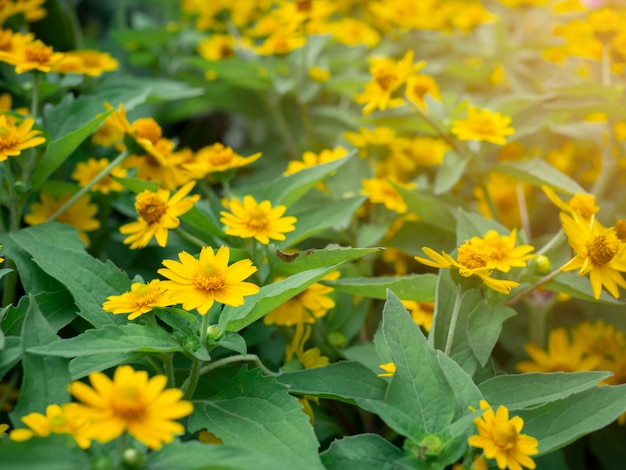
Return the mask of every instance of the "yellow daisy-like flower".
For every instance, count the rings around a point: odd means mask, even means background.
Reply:
[[[559,208],[563,212],[581,217],[589,222],[600,209],[596,204],[596,200],[594,195],[581,193],[575,194],[568,202],[564,202],[556,193],[556,192],[546,185],[542,185],[542,189],[551,202]]]
[[[288,326],[296,325],[300,323],[313,323],[318,319],[326,315],[328,311],[335,307],[335,303],[333,299],[327,296],[335,289],[320,283],[315,283],[297,295],[267,314],[263,319],[264,323],[268,325],[272,324]],[[334,280],[338,279],[340,275],[340,271],[334,271],[321,280]]]
[[[31,118],[23,119],[16,127],[15,118],[9,115],[0,114],[0,162],[6,160],[10,156],[19,156],[22,150],[34,147],[45,142],[45,138],[38,136],[42,131],[33,130],[34,120]]]
[[[425,96],[428,95],[437,101],[441,101],[441,97],[438,86],[434,78],[428,75],[421,74],[412,76],[407,80],[405,93],[408,100],[421,109],[426,110],[427,108],[425,100]]]
[[[133,283],[129,292],[119,295],[108,296],[107,301],[103,303],[102,308],[106,311],[115,314],[129,314],[128,319],[133,320],[145,313],[152,311],[156,307],[165,307],[175,304],[170,298],[169,292],[161,286],[161,280],[155,279],[146,284],[142,283]]]
[[[131,366],[123,365],[116,369],[112,380],[101,372],[90,373],[89,378],[92,387],[78,381],[72,382],[69,387],[70,392],[88,408],[92,423],[92,437],[102,443],[111,441],[126,431],[151,449],[159,449],[163,443],[172,442],[176,434],[184,433],[185,427],[175,421],[190,414],[193,410],[193,406],[190,402],[182,400],[182,391],[174,388],[165,390],[167,379],[164,375],[158,375],[149,379],[146,371],[135,371]]]
[[[510,419],[508,409],[501,404],[495,414],[486,400],[480,400],[480,409],[484,411],[481,417],[473,420],[480,434],[469,436],[468,443],[472,446],[482,449],[486,458],[496,460],[499,469],[522,470],[522,466],[531,469],[536,468],[536,463],[528,456],[538,454],[538,442],[536,438],[521,433],[524,422],[518,415]]]
[[[392,178],[372,178],[361,181],[364,187],[360,193],[367,195],[370,202],[375,203],[383,203],[387,209],[402,214],[406,213],[407,207],[402,197],[391,183]],[[415,189],[416,185],[412,183],[402,183],[394,181],[398,185],[408,190]]]
[[[250,195],[246,195],[241,203],[236,197],[229,202],[230,213],[222,211],[220,220],[227,228],[224,232],[229,235],[238,236],[242,238],[254,238],[262,244],[268,244],[270,239],[279,240],[287,239],[284,234],[295,230],[296,218],[291,216],[282,217],[287,208],[283,205],[272,207],[270,201],[266,200],[259,203]]]
[[[94,180],[96,176],[110,164],[109,160],[105,158],[100,159],[90,158],[85,162],[78,162],[74,171],[70,177],[78,182],[79,186],[84,187]],[[122,184],[112,178],[112,176],[123,178],[127,176],[127,170],[122,167],[115,167],[111,173],[92,186],[92,190],[101,192],[103,194],[107,194],[112,191],[117,192],[123,191],[124,187]]]
[[[0,50],[0,61],[6,62],[15,66],[15,72],[18,74],[35,70],[43,72],[50,72],[53,66],[63,59],[64,54],[59,52],[55,52],[52,47],[45,44],[39,40],[36,40],[26,43],[11,51],[6,51]]]
[[[383,369],[385,372],[378,374],[376,374],[380,377],[391,377],[395,374],[396,368],[395,363],[393,362],[388,362],[390,363],[385,363],[380,365],[379,368]]]
[[[28,426],[28,429],[16,429],[10,432],[9,437],[15,441],[25,441],[35,436],[42,437],[46,437],[52,434],[70,434],[81,448],[86,449],[90,447],[91,441],[91,424],[90,415],[84,407],[76,403],[68,403],[61,406],[54,404],[47,406],[45,415],[40,413],[31,413],[22,417],[22,422]]]
[[[311,335],[312,331],[310,325],[305,327],[303,323],[297,323],[292,342],[286,346],[285,363],[290,362],[295,355],[305,369],[323,367],[329,364],[329,358],[322,355],[320,349],[316,347],[304,350],[304,346]]]
[[[594,370],[601,360],[601,356],[593,354],[589,354],[584,342],[577,340],[570,342],[569,336],[565,328],[558,328],[550,332],[547,350],[531,343],[525,344],[525,349],[533,361],[520,361],[516,366],[517,370],[524,373],[535,372],[578,372]]]
[[[509,126],[511,122],[511,118],[488,109],[483,109],[476,107],[469,107],[466,119],[454,120],[451,132],[461,140],[487,141],[499,145],[506,145],[506,136],[514,134],[515,130]]]
[[[102,73],[115,70],[119,67],[119,62],[108,53],[95,50],[77,50],[64,53],[62,60],[53,65],[53,71],[61,73],[69,73],[82,74],[90,76],[100,76]]]
[[[100,227],[100,221],[94,218],[98,210],[98,206],[90,203],[89,195],[86,194],[81,197],[60,215],[55,219],[59,222],[68,224],[73,226],[79,230],[79,236],[88,247],[89,245],[89,239],[85,232],[93,231]],[[57,200],[52,195],[45,193],[40,193],[40,203],[33,203],[30,207],[30,213],[24,217],[24,221],[29,225],[35,225],[42,224],[71,198],[71,194],[64,194]]]
[[[517,230],[513,229],[509,235],[500,235],[494,229],[487,232],[482,240],[489,253],[489,259],[486,266],[504,272],[509,272],[511,267],[524,267],[527,260],[534,256],[529,253],[535,249],[530,245],[521,245],[516,247],[516,238]]]
[[[468,278],[476,276],[489,287],[504,294],[509,294],[512,288],[519,286],[519,283],[513,281],[490,278],[493,268],[488,267],[488,263],[490,259],[490,252],[481,239],[465,241],[458,249],[457,259],[452,258],[449,254],[443,252],[439,254],[433,250],[427,247],[422,248],[423,252],[432,259],[428,259],[416,256],[415,259],[425,265],[438,268],[456,268],[462,277]]]
[[[214,61],[235,57],[235,39],[233,36],[226,34],[213,34],[212,36],[204,39],[199,43],[197,49],[200,55],[207,60]]]
[[[418,325],[424,327],[425,331],[430,331],[433,319],[435,303],[431,302],[420,302],[416,301],[402,300],[402,303],[409,312],[414,322]]]
[[[337,147],[333,149],[324,149],[319,154],[309,151],[304,152],[302,156],[302,161],[296,160],[290,161],[287,168],[283,173],[285,176],[297,173],[307,168],[310,168],[322,164],[337,160],[347,155],[348,151],[342,147]]]
[[[626,288],[626,282],[622,276],[621,272],[626,272],[626,244],[617,238],[615,228],[605,228],[595,219],[589,222],[579,218],[573,218],[561,212],[561,219],[564,231],[568,238],[568,242],[575,253],[574,258],[561,267],[561,271],[569,271],[578,269],[581,276],[588,274],[595,299],[600,299],[603,285],[608,292],[616,298],[620,297],[618,286]]]
[[[173,301],[182,304],[183,309],[188,310],[196,309],[201,315],[205,315],[216,301],[226,305],[235,306],[243,305],[245,296],[252,295],[259,292],[259,287],[254,284],[242,281],[258,271],[249,259],[240,260],[230,266],[228,264],[230,253],[229,247],[221,246],[216,254],[211,247],[203,247],[198,260],[186,252],[180,252],[178,256],[180,261],[168,260],[163,261],[164,268],[159,269],[158,273],[168,278],[160,284],[169,291]]]
[[[262,156],[261,152],[259,152],[247,157],[240,156],[231,148],[220,143],[216,143],[202,148],[196,153],[192,162],[184,164],[183,168],[191,173],[195,179],[201,179],[212,173],[221,172],[242,167],[252,163]]]
[[[330,73],[328,70],[313,66],[308,69],[308,75],[311,80],[316,82],[323,83],[330,79]]]
[[[196,183],[190,182],[177,191],[170,199],[170,190],[159,188],[156,193],[147,190],[137,194],[135,202],[135,208],[139,216],[138,221],[120,226],[120,233],[129,235],[123,242],[130,245],[130,249],[144,248],[154,237],[160,247],[166,247],[168,238],[168,230],[178,227],[180,223],[178,216],[188,212],[199,199],[199,194],[186,197]]]

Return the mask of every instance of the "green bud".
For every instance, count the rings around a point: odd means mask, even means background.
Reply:
[[[113,461],[111,457],[107,455],[99,455],[91,459],[91,470],[113,470]]]
[[[211,325],[207,327],[206,334],[206,338],[208,342],[212,342],[217,341],[223,337],[224,333],[217,325]]]
[[[429,458],[439,456],[443,450],[444,446],[442,441],[438,435],[428,434],[419,442],[408,439],[405,442],[404,449],[407,454],[419,460],[425,460]]]
[[[344,334],[340,332],[336,331],[333,331],[328,334],[327,340],[332,347],[340,348],[344,347],[346,343],[346,338]]]
[[[196,351],[200,348],[200,340],[195,336],[186,336],[181,343],[181,345],[184,351],[190,352],[192,353]]]
[[[128,448],[123,451],[122,456],[122,461],[125,468],[131,470],[137,470],[142,469],[144,465],[146,460],[146,456],[137,450],[133,448]]]
[[[549,274],[551,271],[551,263],[548,257],[544,255],[537,255],[530,260],[528,264],[529,270],[534,274],[542,275],[543,276]]]

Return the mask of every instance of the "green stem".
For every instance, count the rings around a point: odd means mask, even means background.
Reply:
[[[265,367],[258,356],[253,354],[246,354],[244,355],[235,355],[220,359],[200,369],[199,374],[200,376],[220,367],[226,365],[238,362],[252,362],[260,368],[264,375],[272,376],[276,376],[281,375],[274,372]]]
[[[456,328],[458,322],[458,318],[462,301],[467,291],[463,289],[460,285],[457,285],[457,289],[449,326],[445,347],[444,352],[449,357],[451,350],[454,336]]]
[[[30,115],[32,119],[36,120],[38,115],[39,99],[39,80],[40,76],[39,71],[33,71],[33,86],[31,100],[31,104]]]
[[[194,357],[193,359],[191,371],[189,376],[182,387],[185,391],[183,399],[190,400],[193,396],[197,386],[200,375],[199,372],[201,361]],[[205,347],[206,341],[209,316],[208,314],[202,316],[202,319],[200,327],[200,339],[201,347]]]
[[[77,201],[81,197],[89,191],[90,191],[92,187],[108,175],[111,171],[125,160],[129,155],[128,151],[123,151],[120,155],[113,160],[110,164],[99,173],[85,186],[78,191],[64,204],[45,221],[48,222],[55,220]]]
[[[541,279],[531,286],[516,295],[503,304],[506,306],[510,306],[514,305],[527,296],[546,283],[557,277],[561,272],[560,267],[547,275]]]
[[[123,432],[118,438],[117,443],[117,450],[115,456],[114,466],[113,469],[120,470],[124,469],[123,458],[124,451],[126,450],[127,446],[128,435],[127,432]]]
[[[516,188],[521,227],[524,231],[526,235],[527,239],[531,240],[531,229],[529,215],[527,206],[526,199],[522,182],[518,182]]]
[[[565,237],[563,230],[559,230],[541,249],[537,251],[536,255],[541,255],[545,253],[555,246],[564,241]]]
[[[266,105],[272,116],[280,134],[287,151],[292,160],[298,160],[298,150],[290,131],[289,126],[280,106],[279,98],[276,92],[274,90],[269,97],[262,96],[266,104]]]
[[[179,235],[186,240],[199,247],[202,248],[207,246],[207,243],[206,243],[197,237],[188,232],[184,229],[179,226],[173,230]]]
[[[169,353],[170,354],[163,354],[162,356],[163,366],[166,376],[168,380],[168,387],[175,387],[175,376],[173,362],[173,354]]]

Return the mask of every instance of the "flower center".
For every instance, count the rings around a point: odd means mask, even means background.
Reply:
[[[142,400],[140,394],[136,388],[132,386],[127,386],[122,388],[118,388],[113,395],[111,402],[111,407],[115,415],[127,422],[139,421],[146,414],[146,407]]]
[[[166,202],[159,198],[157,194],[147,191],[145,191],[137,195],[135,203],[135,208],[138,214],[149,224],[156,222],[167,212],[167,202]]]
[[[52,432],[63,432],[67,426],[68,424],[66,419],[62,415],[58,415],[51,418],[50,418],[49,422],[50,428]]]
[[[477,134],[486,135],[491,135],[495,133],[494,124],[491,118],[487,116],[476,116],[472,124],[473,129]]]
[[[497,422],[494,427],[493,432],[493,438],[496,443],[501,449],[506,450],[511,449],[515,446],[517,439],[518,435],[517,431],[512,423],[508,421],[504,422]]]
[[[141,285],[133,292],[134,296],[134,303],[138,306],[148,306],[153,304],[157,300],[160,295],[160,291],[151,287],[147,285]]]
[[[393,71],[387,70],[380,70],[375,74],[375,79],[379,86],[384,90],[392,90],[392,85],[396,82],[398,78],[397,74]]]
[[[266,227],[268,222],[267,215],[265,211],[261,208],[257,206],[253,208],[248,212],[248,216],[247,225],[252,228],[261,229]]]
[[[611,261],[620,248],[620,241],[614,236],[601,235],[595,237],[590,241],[587,244],[589,256],[593,264],[597,266],[602,266]]]
[[[230,163],[233,160],[234,154],[231,148],[227,147],[222,149],[217,149],[214,151],[209,153],[208,158],[210,164],[214,166],[218,166]]]
[[[40,41],[36,40],[24,49],[24,54],[27,61],[42,64],[48,63],[50,61],[52,54],[52,47],[46,45]]]
[[[488,253],[481,247],[474,245],[469,242],[464,242],[459,248],[457,258],[458,263],[470,269],[482,268],[486,266],[489,259]]]
[[[158,123],[151,118],[140,118],[133,122],[131,126],[135,136],[141,138],[149,140],[152,144],[156,144],[162,136],[162,130]]]
[[[226,284],[224,274],[221,270],[213,266],[206,266],[199,269],[193,276],[192,280],[197,288],[207,291],[215,291],[221,289]]]

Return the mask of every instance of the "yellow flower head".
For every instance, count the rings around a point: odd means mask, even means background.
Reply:
[[[335,307],[335,301],[327,295],[334,291],[332,287],[326,286],[320,283],[315,283],[297,295],[267,314],[264,318],[264,323],[268,325],[272,324],[288,326],[296,325],[300,323],[314,323],[317,319],[326,315],[328,311]],[[338,279],[340,275],[340,271],[334,271],[321,280],[333,280]]]
[[[179,216],[189,211],[199,199],[199,195],[186,196],[193,188],[196,182],[191,182],[180,188],[170,199],[170,190],[161,188],[154,192],[146,190],[137,195],[135,201],[135,208],[139,216],[137,221],[126,224],[120,227],[120,232],[129,236],[124,240],[124,244],[130,244],[130,249],[143,248],[154,238],[159,246],[163,247],[167,246],[168,230],[180,226]]]
[[[255,52],[260,55],[283,55],[288,53],[305,45],[306,43],[306,38],[301,33],[284,30],[278,30],[266,38],[260,46],[254,48]]]
[[[236,153],[232,148],[219,143],[214,144],[201,148],[196,154],[192,162],[183,164],[183,167],[192,174],[195,179],[201,179],[212,173],[221,172],[251,164],[263,155],[259,152],[247,157],[244,157]]]
[[[364,127],[359,128],[359,132],[349,132],[345,133],[345,139],[359,149],[359,153],[361,157],[366,157],[373,150],[375,150],[381,147],[387,147],[393,144],[396,139],[396,131],[393,129],[388,127],[380,126],[371,130]]]
[[[431,302],[422,302],[406,300],[402,300],[402,303],[409,312],[414,322],[418,325],[423,327],[426,331],[430,331],[433,319],[435,303]]]
[[[207,60],[214,61],[231,58],[235,56],[235,39],[233,36],[226,34],[215,34],[210,37],[203,39],[198,46],[198,51],[201,56]]]
[[[190,402],[181,400],[183,393],[178,389],[165,389],[167,378],[162,374],[149,379],[146,371],[135,371],[130,365],[123,365],[116,369],[112,380],[100,371],[89,374],[91,386],[79,381],[72,382],[69,387],[70,392],[88,408],[92,423],[92,437],[102,443],[111,441],[126,431],[151,449],[159,449],[163,443],[173,442],[174,435],[184,432],[184,427],[175,421],[190,414],[193,410],[193,406]]]
[[[327,25],[328,30],[337,42],[350,46],[360,46],[364,45],[369,48],[376,46],[380,42],[381,36],[379,32],[365,22],[355,18],[344,17]]]
[[[455,120],[452,127],[451,132],[456,135],[458,139],[463,140],[485,141],[500,145],[506,145],[506,136],[514,134],[515,130],[509,126],[511,122],[511,118],[494,111],[470,106],[467,115],[467,119]]]
[[[70,434],[81,448],[86,449],[90,447],[91,439],[91,424],[90,415],[84,407],[76,403],[68,403],[61,406],[54,404],[47,406],[45,415],[40,413],[31,413],[22,417],[22,421],[29,429],[16,429],[12,431],[9,436],[13,441],[25,441],[35,436],[42,437],[46,437],[52,434]]]
[[[232,306],[239,306],[244,304],[244,296],[252,295],[259,292],[259,287],[251,283],[242,281],[257,271],[250,260],[246,259],[238,261],[232,265],[228,266],[230,251],[229,247],[221,246],[216,254],[211,247],[203,247],[198,260],[186,252],[180,252],[178,256],[180,261],[167,260],[163,261],[164,268],[159,269],[158,273],[170,280],[160,283],[170,292],[172,300],[182,304],[183,309],[188,310],[196,309],[202,315],[206,314],[215,301]]]
[[[291,160],[283,174],[285,176],[297,173],[305,169],[336,160],[342,158],[347,155],[348,151],[342,147],[337,147],[333,149],[324,149],[319,154],[309,151],[304,152],[302,156],[302,161],[296,160]],[[322,181],[317,183],[316,188],[322,191],[326,191],[328,186]]]
[[[591,354],[604,355],[614,355],[614,351],[621,351],[626,344],[626,335],[621,331],[616,330],[614,325],[606,324],[603,320],[599,319],[592,323],[587,321],[578,324],[571,332],[575,343],[582,345],[584,349]],[[601,369],[605,371],[610,369]],[[623,354],[616,354],[621,356]]]
[[[430,95],[434,99],[441,102],[441,97],[438,86],[434,78],[428,75],[412,75],[407,81],[405,94],[408,100],[416,106],[423,110],[427,109],[425,98],[426,95]]]
[[[313,66],[309,68],[308,75],[311,80],[316,82],[323,83],[330,79],[330,72],[326,69],[321,68]]]
[[[107,301],[103,303],[102,308],[106,311],[115,314],[129,314],[128,319],[133,320],[145,313],[152,311],[156,307],[165,307],[175,304],[171,300],[168,291],[161,286],[161,280],[155,279],[146,284],[142,283],[133,283],[130,291],[120,295],[115,295],[107,297]]]
[[[579,193],[574,195],[567,203],[560,199],[554,190],[543,184],[542,189],[552,203],[556,205],[561,211],[575,216],[580,217],[586,221],[590,221],[599,210],[600,209],[596,204],[595,195]]]
[[[38,135],[42,132],[33,129],[34,121],[32,118],[23,119],[16,127],[15,118],[9,115],[4,114],[0,114],[0,162],[6,160],[10,156],[19,156],[22,150],[34,147],[43,143],[46,139]]]
[[[367,195],[370,202],[375,203],[383,203],[387,209],[394,211],[400,214],[404,214],[407,210],[407,206],[402,197],[391,183],[390,179],[380,178],[367,179],[362,181],[364,187],[360,193]],[[412,183],[402,183],[395,181],[393,182],[408,190],[415,189],[416,185]]]
[[[67,73],[82,74],[90,76],[100,76],[102,73],[115,70],[119,67],[119,63],[108,53],[95,50],[77,50],[64,53],[62,60],[53,65],[53,71],[60,73]]]
[[[282,217],[287,208],[283,205],[272,207],[270,201],[265,200],[258,204],[252,196],[246,195],[243,200],[243,203],[234,197],[229,203],[230,213],[223,211],[219,214],[223,217],[219,220],[228,228],[224,232],[229,235],[238,236],[242,238],[254,238],[259,242],[263,244],[268,244],[270,239],[279,240],[285,240],[286,238],[284,234],[295,230],[296,218],[291,216]]]
[[[94,180],[96,176],[110,164],[109,160],[105,158],[100,159],[90,158],[85,162],[78,162],[74,171],[71,176],[74,180],[78,182],[79,186],[84,187]],[[124,186],[112,178],[111,176],[121,177],[122,178],[126,177],[127,171],[124,167],[115,167],[111,172],[111,174],[106,176],[92,186],[92,190],[107,194],[112,191],[119,192],[123,191]]]
[[[568,238],[568,242],[575,253],[575,257],[560,268],[562,272],[578,269],[581,276],[588,274],[595,299],[599,299],[603,285],[608,292],[616,298],[620,297],[618,286],[626,288],[626,282],[622,276],[621,272],[626,272],[626,245],[616,235],[615,228],[605,228],[595,219],[587,221],[577,217],[572,218],[561,211],[561,219],[564,231]]]
[[[419,165],[426,166],[434,166],[443,163],[444,157],[446,153],[450,148],[448,144],[443,140],[439,138],[420,136],[410,140],[408,144],[407,151],[411,159]]]
[[[4,0],[0,6],[0,24],[4,23],[9,17],[19,14],[22,14],[25,21],[30,22],[35,22],[44,18],[47,13],[46,9],[41,6],[47,1],[45,0]]]
[[[379,365],[379,368],[383,369],[385,372],[378,374],[376,374],[380,377],[391,377],[395,374],[396,368],[395,363],[393,362],[390,362]]]
[[[59,52],[54,52],[53,48],[45,44],[39,40],[36,40],[22,44],[10,52],[0,50],[0,61],[6,62],[15,66],[15,72],[19,74],[33,70],[37,70],[43,72],[50,72],[53,66],[63,59],[64,54]]]
[[[594,370],[601,360],[601,356],[593,354],[589,354],[584,343],[576,339],[570,343],[569,336],[565,328],[558,328],[550,332],[547,350],[531,343],[525,344],[525,349],[531,358],[531,361],[522,361],[516,365],[517,370],[524,373],[535,372],[578,372]]]
[[[524,267],[527,260],[534,256],[529,253],[535,249],[530,245],[521,245],[516,247],[516,236],[517,232],[514,228],[509,235],[499,235],[495,230],[491,230],[486,233],[483,239],[486,248],[489,252],[489,259],[486,266],[504,272],[509,272],[511,267]]]
[[[56,218],[57,221],[71,225],[79,230],[79,236],[88,247],[89,245],[89,239],[84,232],[92,231],[100,228],[100,221],[94,218],[98,210],[98,206],[90,203],[89,195],[85,194],[79,198],[76,202]],[[36,225],[44,223],[60,208],[70,199],[71,195],[67,194],[62,195],[57,201],[52,195],[45,193],[40,193],[40,203],[33,203],[30,207],[30,213],[23,218],[28,225]]]
[[[303,323],[297,323],[292,342],[286,346],[285,362],[290,362],[295,354],[300,363],[307,369],[321,367],[323,367],[329,364],[329,358],[322,355],[320,349],[316,347],[304,351],[304,346],[311,334],[311,327],[307,325],[306,328]]]
[[[468,443],[472,446],[482,449],[486,458],[496,460],[499,469],[509,468],[513,470],[521,470],[522,466],[531,469],[536,468],[536,463],[528,456],[538,454],[538,442],[536,438],[521,433],[524,424],[522,418],[515,416],[510,419],[508,409],[501,404],[495,414],[486,400],[480,400],[480,409],[484,410],[481,417],[473,419],[479,434],[468,437]]]

